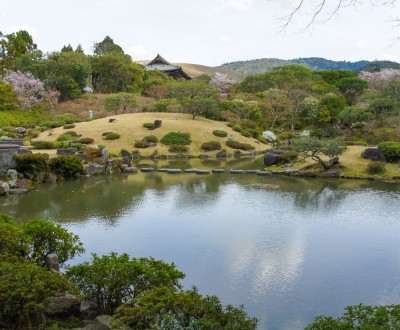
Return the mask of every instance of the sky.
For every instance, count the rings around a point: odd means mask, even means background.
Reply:
[[[305,29],[311,19],[313,10],[320,0],[305,0],[306,4],[294,18],[286,29],[282,29],[283,17],[291,12],[299,0],[102,0],[0,0],[0,31],[5,34],[24,29],[30,32],[39,49],[45,52],[59,51],[65,44],[70,44],[75,48],[80,43],[87,54],[92,53],[94,43],[102,41],[107,34],[135,60],[148,60],[154,58],[158,53],[172,63],[191,63],[214,66],[229,62],[262,58],[292,59],[302,57],[323,57],[327,59],[351,61],[364,60],[391,60],[400,62],[400,25],[396,26],[394,19],[400,17],[400,0],[396,0],[394,5],[380,5],[372,6],[369,0],[355,6],[348,6],[342,9],[330,19],[332,7],[340,0],[327,0],[327,5],[311,28]]]

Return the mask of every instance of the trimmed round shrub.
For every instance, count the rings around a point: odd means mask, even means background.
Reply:
[[[231,148],[236,149],[244,150],[245,151],[252,150],[255,148],[249,144],[245,143],[242,143],[238,141],[234,140],[228,141],[230,140],[226,141],[226,145]]]
[[[54,149],[55,147],[53,142],[49,141],[34,141],[30,143],[32,145],[34,149],[38,150],[45,149]]]
[[[76,125],[74,124],[66,124],[68,125],[64,125],[63,128],[66,129],[71,129],[76,127]]]
[[[172,146],[173,145],[189,145],[191,142],[190,135],[189,133],[177,132],[169,132],[160,139],[160,142],[163,144]]]
[[[232,129],[233,130],[237,132],[241,132],[242,131],[242,127],[239,125],[237,124],[233,126]]]
[[[189,148],[183,145],[171,145],[168,150],[169,152],[176,153],[186,153],[189,149]]]
[[[250,132],[246,131],[242,131],[241,134],[243,136],[248,138],[252,137],[252,134]]]
[[[205,142],[201,145],[201,149],[205,151],[208,151],[221,150],[221,146],[220,142],[216,141],[207,141],[209,142]]]
[[[214,130],[213,133],[213,135],[220,137],[225,137],[229,134],[225,131],[221,130]]]
[[[76,142],[87,145],[89,144],[92,144],[94,141],[94,139],[90,138],[82,138],[80,139]]]
[[[156,136],[152,135],[148,136],[147,136],[143,138],[143,141],[156,143],[158,142],[158,138]]]
[[[58,143],[59,142],[70,141],[76,141],[77,139],[77,137],[73,135],[67,134],[69,133],[65,133],[61,135],[57,138]]]
[[[277,155],[278,161],[280,163],[288,163],[292,162],[296,160],[298,156],[298,153],[294,151],[288,151],[281,154]]]
[[[106,140],[115,140],[120,138],[120,134],[113,132],[109,133],[103,138]]]
[[[395,162],[399,160],[400,160],[400,142],[389,141],[387,142],[383,142],[378,144],[378,149],[383,153],[385,157],[388,162]]]
[[[50,159],[49,164],[50,170],[54,173],[59,177],[61,177],[65,179],[76,178],[81,174],[83,170],[83,166],[82,161],[79,157],[75,156],[59,156],[54,158]]]
[[[145,123],[144,122],[143,127],[148,129],[150,130],[153,130],[157,128],[157,125],[153,123]]]
[[[383,162],[371,162],[367,165],[367,169],[366,170],[368,174],[380,174],[385,172],[386,171],[385,166],[386,164]]]
[[[145,141],[136,141],[134,145],[137,148],[146,148],[150,147],[150,146],[149,142]]]
[[[50,128],[55,128],[59,127],[64,126],[68,123],[67,122],[63,120],[55,120],[57,121],[52,121],[44,123],[44,126],[46,126]]]

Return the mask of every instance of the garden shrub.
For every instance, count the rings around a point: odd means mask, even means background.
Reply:
[[[385,166],[386,164],[383,162],[373,161],[375,162],[371,162],[367,165],[367,169],[366,170],[368,174],[380,174],[385,172],[386,171]]]
[[[169,132],[160,139],[160,143],[167,145],[189,145],[191,142],[190,135],[189,133],[177,132]]]
[[[241,134],[243,136],[248,138],[252,137],[252,134],[250,132],[246,131],[242,131]]]
[[[209,142],[205,142],[201,145],[201,149],[205,151],[208,151],[221,150],[221,146],[220,142],[216,141],[207,141]]]
[[[55,147],[54,142],[50,141],[32,141],[31,144],[32,145],[34,149],[38,150],[45,149],[54,149]]]
[[[221,130],[214,130],[213,133],[213,135],[220,137],[225,137],[229,134],[225,131]]]
[[[94,139],[92,138],[81,138],[76,142],[87,145],[89,144],[92,144],[94,141]]]
[[[115,140],[120,138],[120,134],[113,132],[111,132],[107,134],[104,138],[106,140]]]
[[[145,123],[144,122],[143,127],[148,129],[150,130],[153,130],[157,128],[157,125],[153,123]]]
[[[76,156],[57,156],[59,157],[52,158],[49,162],[49,166],[51,171],[59,177],[66,179],[76,178],[82,174],[83,168],[82,160]]]
[[[288,163],[292,162],[296,160],[298,156],[298,153],[295,151],[288,151],[281,154],[277,155],[278,161],[280,163]]]
[[[66,129],[71,129],[76,127],[76,125],[74,124],[66,124],[68,125],[64,125],[63,128]]]
[[[265,139],[270,142],[275,142],[277,139],[276,135],[271,131],[264,131],[262,134]]]
[[[388,162],[395,162],[399,160],[400,160],[400,142],[389,141],[387,142],[382,142],[378,144],[378,149],[383,153],[385,157]]]
[[[137,148],[146,148],[150,147],[150,146],[149,142],[145,141],[136,141],[134,145]]]
[[[16,155],[15,154],[14,158],[17,164],[16,170],[33,179],[35,179],[39,173],[43,172],[47,173],[49,168],[48,165],[49,155],[47,154],[38,153],[34,154]]]
[[[102,154],[101,149],[97,148],[87,148],[83,150],[83,153],[87,155],[90,159],[94,159],[102,156]]]
[[[42,125],[49,127],[50,128],[55,128],[59,127],[64,126],[67,124],[66,121],[62,120],[55,120],[53,121],[46,122]]]
[[[237,132],[241,132],[242,131],[242,127],[240,125],[236,124],[232,127],[232,131],[233,130]]]
[[[168,150],[169,152],[176,153],[186,153],[189,149],[189,148],[183,145],[171,145]]]
[[[230,140],[226,141],[226,145],[231,148],[236,149],[244,150],[245,151],[252,150],[255,148],[249,144],[245,143],[242,143],[238,141],[234,140],[228,141]]]
[[[158,142],[158,138],[157,137],[153,135],[150,135],[145,137],[144,136],[143,141],[144,141],[156,143]]]

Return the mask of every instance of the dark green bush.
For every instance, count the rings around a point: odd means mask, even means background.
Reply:
[[[213,133],[213,135],[220,137],[226,137],[228,135],[226,131],[220,130],[214,130]]]
[[[89,144],[92,144],[94,141],[94,139],[90,138],[81,138],[76,142],[87,145]]]
[[[400,142],[389,141],[387,142],[383,142],[378,144],[378,149],[383,153],[385,157],[388,162],[395,162],[399,160],[400,160]]]
[[[380,174],[385,172],[386,171],[385,166],[386,164],[383,162],[371,162],[367,165],[367,169],[366,170],[368,174]]]
[[[77,137],[70,135],[66,133],[61,135],[57,138],[58,143],[59,142],[70,141],[76,141],[77,139]]]
[[[298,156],[298,153],[295,151],[288,151],[278,155],[277,157],[279,161],[279,163],[288,163],[292,162],[296,160]]]
[[[150,147],[149,142],[143,141],[136,141],[134,145],[137,148],[146,148]]]
[[[44,126],[46,126],[50,128],[55,128],[59,127],[64,126],[67,124],[66,121],[62,120],[54,120],[56,121],[52,121],[46,122],[45,121]]]
[[[183,145],[171,145],[168,150],[169,152],[176,153],[186,153],[189,149],[189,148]]]
[[[115,140],[120,138],[120,134],[113,132],[111,132],[107,134],[104,138],[106,140]]]
[[[233,130],[237,132],[241,132],[242,131],[242,127],[239,125],[237,124],[233,126],[232,129]]]
[[[153,123],[145,123],[144,122],[143,127],[148,129],[150,130],[153,130],[157,128],[157,125]]]
[[[152,135],[148,136],[147,136],[143,138],[143,141],[151,142],[156,143],[158,142],[158,138],[156,136]]]
[[[201,145],[201,149],[205,151],[208,151],[221,150],[221,146],[220,142],[216,141],[207,141],[209,142],[205,142]]]
[[[233,141],[226,141],[226,145],[231,148],[236,149],[244,150],[246,151],[254,149],[254,147],[249,144],[245,143],[242,143],[235,140],[231,140]]]
[[[50,170],[58,176],[66,179],[75,178],[82,174],[83,168],[82,160],[76,156],[61,156],[50,159],[49,164]]]
[[[53,142],[49,141],[34,141],[30,143],[32,144],[33,148],[38,150],[43,149],[54,149],[55,147]]]
[[[27,176],[35,179],[38,174],[42,172],[48,172],[48,163],[49,155],[47,154],[37,153],[35,154],[15,155],[14,158],[17,164],[17,171],[22,173]]]
[[[191,142],[190,135],[189,133],[177,132],[169,132],[160,139],[160,143],[167,145],[189,145]]]
[[[76,127],[76,125],[74,124],[66,124],[68,125],[64,125],[63,128],[66,129],[71,129]]]
[[[250,132],[246,131],[242,131],[241,134],[243,136],[248,138],[252,137],[252,134]]]

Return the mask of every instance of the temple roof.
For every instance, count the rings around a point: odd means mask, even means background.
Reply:
[[[145,70],[151,71],[154,70],[158,70],[176,79],[181,78],[188,79],[186,80],[191,80],[192,78],[187,74],[186,74],[180,66],[176,66],[172,64],[166,60],[161,56],[158,53],[157,56],[151,61],[146,65],[144,66]]]

